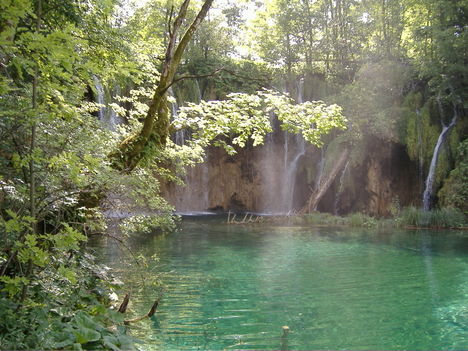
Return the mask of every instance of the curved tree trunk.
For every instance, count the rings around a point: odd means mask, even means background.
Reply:
[[[325,176],[321,180],[316,190],[314,190],[305,206],[301,209],[300,214],[304,214],[309,213],[314,210],[323,196],[329,188],[332,183],[340,171],[345,165],[349,157],[350,151],[347,146],[341,153],[338,158],[335,162],[330,172]]]
[[[186,15],[190,0],[185,0],[179,9],[179,13],[174,22],[169,41],[159,82],[156,88],[143,124],[141,131],[137,134],[128,138],[121,143],[118,150],[110,155],[114,166],[122,171],[129,172],[133,170],[144,157],[147,149],[163,149],[171,132],[171,126],[167,103],[167,92],[171,85],[185,49],[196,31],[210,9],[213,0],[205,0],[203,5],[197,16],[178,43],[178,33]]]

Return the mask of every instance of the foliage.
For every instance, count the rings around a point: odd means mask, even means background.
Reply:
[[[320,138],[322,134],[327,134],[334,128],[345,129],[347,120],[341,115],[341,109],[336,105],[327,106],[322,102],[307,102],[300,104],[292,104],[292,100],[285,95],[274,93],[270,91],[264,91],[254,95],[235,93],[229,95],[227,100],[203,101],[197,105],[193,103],[181,108],[178,116],[173,120],[174,129],[192,128],[193,132],[189,145],[193,147],[206,147],[212,140],[215,146],[223,146],[227,152],[232,154],[236,151],[233,146],[228,143],[232,140],[232,144],[244,147],[250,137],[253,141],[254,146],[263,144],[265,134],[272,131],[270,123],[270,114],[274,112],[282,123],[282,129],[294,133],[301,133],[307,141],[315,145],[321,146],[322,142]]]
[[[352,213],[347,216],[349,226],[356,226],[360,227],[364,226],[364,225],[366,221],[365,215],[361,213]]]
[[[467,222],[465,215],[459,210],[454,208],[450,208],[436,209],[428,211],[412,206],[406,207],[401,210],[401,215],[396,220],[398,225],[415,227],[420,228],[429,228],[433,227],[440,228],[449,228],[454,227],[456,228],[465,226]]]
[[[441,200],[441,204],[447,207],[451,207],[454,206],[461,209],[466,214],[468,210],[468,162],[467,156],[468,154],[468,140],[464,140],[459,146],[456,167],[453,169],[443,187],[438,194]]]
[[[361,213],[351,213],[346,217],[348,226],[363,227],[375,228],[379,227],[380,228],[392,227],[394,225],[393,221],[382,218],[377,218]]]
[[[350,116],[350,121],[352,125],[353,134],[365,136],[375,136],[384,140],[392,140],[396,139],[395,127],[400,117],[398,109],[403,98],[410,77],[408,68],[396,62],[388,61],[375,63],[364,66],[357,75],[355,83],[346,87],[343,92],[340,100],[346,115]]]
[[[196,57],[190,57],[189,51],[187,62],[181,64],[179,71],[181,77],[187,76],[196,77],[195,79],[182,79],[174,90],[178,93],[178,100],[184,103],[189,101],[198,103],[202,100],[224,100],[231,92],[238,92],[250,94],[254,94],[263,88],[268,88],[271,80],[272,72],[264,63],[250,60],[225,57],[204,58]]]
[[[112,332],[106,326],[121,323],[121,317],[107,309],[109,302],[107,295],[116,287],[106,270],[83,257],[79,252],[86,235],[105,230],[104,210],[122,211],[121,198],[128,204],[127,211],[137,206],[145,206],[157,220],[150,223],[168,228],[173,225],[172,208],[160,199],[154,200],[151,193],[144,194],[143,189],[157,192],[159,186],[150,167],[134,176],[122,175],[111,167],[106,155],[117,146],[118,135],[108,130],[95,116],[100,106],[90,101],[97,74],[105,81],[135,75],[135,62],[124,47],[123,33],[108,17],[116,18],[113,1],[91,2],[82,5],[72,2],[43,1],[42,8],[29,1],[14,1],[0,11],[0,245],[0,279],[1,329],[0,344],[2,349],[79,349],[83,348],[102,349],[134,348],[121,327]],[[106,60],[112,60],[113,66],[105,64]],[[164,219],[158,218],[158,210]]]
[[[347,221],[343,218],[338,216],[334,216],[328,213],[312,212],[311,213],[304,215],[304,217],[307,223],[311,224],[320,225],[344,225]]]
[[[114,329],[110,327],[123,323],[123,315],[108,308],[109,298],[114,295],[113,290],[121,284],[108,274],[108,268],[102,265],[96,264],[93,257],[76,255],[70,261],[62,257],[54,257],[54,264],[46,267],[34,281],[31,298],[21,304],[17,302],[16,295],[21,294],[21,286],[15,286],[10,282],[5,284],[0,296],[0,303],[2,314],[0,321],[0,348],[5,349],[103,349],[107,350],[128,349],[135,349],[134,340],[126,334],[126,328],[119,326]],[[5,275],[2,280],[7,281]]]
[[[392,198],[390,203],[389,210],[390,213],[393,218],[396,218],[400,216],[401,210],[400,200],[398,196],[396,196]]]
[[[461,1],[438,0],[434,2],[422,0],[412,3],[412,19],[406,30],[412,30],[413,34],[409,42],[412,55],[420,71],[420,75],[426,79],[431,90],[437,95],[441,93],[448,96],[453,102],[457,102],[459,98],[466,100],[466,90],[468,74],[464,52],[468,45],[466,27],[468,20],[466,14],[468,10],[466,3]]]
[[[212,143],[233,152],[236,146],[261,145],[266,134],[271,131],[270,116],[276,114],[286,132],[301,133],[311,144],[323,145],[322,136],[336,129],[345,129],[348,120],[350,129],[338,137],[333,133],[328,149],[328,168],[344,144],[352,146],[351,161],[356,165],[362,164],[376,139],[395,142],[404,135],[411,158],[427,165],[444,117],[437,114],[436,95],[462,112],[467,90],[467,7],[463,1],[392,0],[350,1],[295,1],[273,0],[258,8],[256,21],[244,21],[241,14],[249,4],[225,4],[210,15],[189,42],[179,35],[172,20],[178,17],[181,31],[188,29],[197,14],[191,8],[186,11],[165,0],[150,0],[132,16],[123,13],[117,0],[64,1],[48,0],[17,0],[0,3],[0,325],[1,348],[77,348],[112,349],[133,347],[121,327],[111,332],[105,325],[121,323],[120,316],[107,309],[107,294],[114,288],[104,270],[78,254],[87,234],[105,231],[108,216],[122,216],[125,234],[152,229],[173,230],[177,219],[171,206],[158,195],[161,181],[180,181],[184,168],[202,160],[205,146]],[[463,226],[464,218],[457,210],[445,209],[422,213],[416,208],[401,209],[395,201],[392,214],[405,226]],[[96,117],[101,106],[95,103],[98,83],[110,86],[117,84],[132,90],[130,94],[111,106],[127,123],[111,132]],[[443,205],[466,209],[466,143],[461,143],[456,167],[439,196]],[[260,91],[273,81],[291,83],[298,77],[304,78],[309,94],[342,104],[345,118],[337,105],[297,100],[269,91]],[[109,157],[125,139],[129,146],[144,129],[147,134],[130,172],[120,172]],[[177,85],[191,91],[178,99],[184,106],[178,116],[168,114],[168,89]],[[173,144],[168,135],[185,127],[192,135],[184,145]],[[376,225],[376,219],[354,213],[348,219],[348,225]],[[413,76],[419,77],[421,95],[408,97],[407,104],[400,108],[405,93],[415,81]],[[342,224],[345,220],[328,215],[311,214],[307,221]],[[174,66],[161,64],[171,56],[170,44],[184,43]],[[463,136],[463,129],[449,139],[452,149]],[[156,116],[151,108],[161,113],[146,129],[143,123]],[[235,46],[249,41],[253,52]],[[447,170],[452,165],[448,156],[442,159]],[[248,24],[250,39],[243,36]],[[309,87],[319,81],[317,92]],[[191,82],[187,76],[200,76]],[[337,96],[330,96],[331,87]]]

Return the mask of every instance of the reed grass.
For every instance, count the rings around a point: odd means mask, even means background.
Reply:
[[[323,225],[344,225],[348,222],[345,218],[338,216],[331,215],[330,213],[312,212],[312,213],[305,215],[305,219],[308,224]]]
[[[459,209],[451,208],[435,209],[428,211],[412,206],[401,209],[400,216],[396,220],[400,226],[408,226],[420,228],[459,228],[467,225],[467,218]]]
[[[366,221],[366,217],[364,214],[357,212],[358,213],[353,213],[349,214],[347,218],[348,220],[348,226],[353,226],[360,227],[365,225]]]

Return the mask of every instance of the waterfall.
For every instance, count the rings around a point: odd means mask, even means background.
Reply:
[[[282,199],[283,201],[282,208],[285,212],[289,214],[293,209],[294,189],[298,164],[299,159],[303,156],[304,152],[297,155],[291,163],[285,170],[285,179],[283,185],[283,189],[282,193],[283,193]]]
[[[169,95],[173,98],[173,102],[171,102],[171,113],[173,118],[178,116],[178,109],[179,109],[176,97],[173,91],[172,87],[171,86],[168,90]]]
[[[315,183],[316,184],[314,189],[312,190],[316,190],[318,187],[321,181],[325,164],[326,158],[323,146],[320,150],[321,150],[321,159],[318,167],[318,171],[316,176]]]
[[[283,175],[281,191],[281,200],[278,204],[280,207],[278,212],[289,213],[293,210],[294,190],[298,165],[298,162],[306,150],[306,143],[302,134],[291,134],[288,132],[284,132],[284,143],[283,147],[284,151],[283,164]],[[297,89],[297,103],[303,103],[304,78],[301,78],[297,83],[296,87]],[[287,93],[287,87],[286,80],[283,78],[283,86],[282,88],[283,92]],[[273,157],[277,157],[274,154]]]
[[[302,104],[303,103],[304,87],[304,78],[300,78],[298,82],[297,83],[297,91],[298,89],[297,98],[297,102],[298,104]]]
[[[435,147],[432,158],[428,175],[426,180],[425,189],[423,195],[423,210],[430,210],[433,193],[433,185],[436,167],[439,154],[441,146],[451,128],[456,123],[457,115],[456,106],[454,109],[454,114],[451,121],[450,121],[449,125],[445,125],[443,115],[443,109],[442,104],[439,97],[437,100],[439,105],[439,111],[441,120],[442,130]]]
[[[112,101],[112,96],[107,97],[105,89],[96,76],[93,76],[94,83],[97,94],[96,99],[99,106],[98,114],[98,118],[103,124],[107,125],[110,130],[115,131],[117,124],[121,123],[121,119],[117,116],[114,110],[109,105]],[[116,90],[115,95],[119,94],[118,93],[118,86],[116,86],[115,89]]]
[[[176,118],[178,116],[178,112],[179,108],[176,97],[173,91],[172,87],[171,86],[168,90],[169,95],[174,99],[171,103],[171,112],[172,118]],[[174,135],[174,142],[178,145],[184,145],[185,139],[185,129],[181,129],[183,130],[178,130]]]
[[[278,189],[278,177],[283,174],[279,172],[283,164],[283,160],[279,158],[278,146],[275,141],[275,132],[276,130],[275,125],[277,121],[275,113],[271,111],[269,114],[270,123],[273,127],[274,131],[267,134],[266,133],[264,147],[259,147],[261,153],[258,157],[259,171],[260,169],[262,182],[260,211],[267,213],[275,213],[279,210],[278,207],[279,204],[277,192],[271,190],[274,189]],[[283,196],[282,192],[278,195]]]
[[[195,82],[197,94],[197,99],[198,99],[197,103],[200,104],[202,100],[202,96],[200,87],[197,79],[195,79]]]
[[[100,84],[99,80],[96,76],[92,76],[95,83],[95,87],[97,92],[97,102],[100,106],[99,105],[98,118],[99,120],[103,121],[105,114],[106,107],[105,106],[105,97],[104,90],[102,84]]]
[[[283,175],[281,195],[282,199],[280,205],[281,205],[280,212],[288,213],[292,211],[294,189],[298,164],[301,156],[305,154],[306,148],[305,140],[301,134],[292,135],[286,131],[285,133],[283,171]],[[277,157],[274,154],[273,157]]]
[[[316,191],[319,187],[320,184],[322,180],[323,173],[324,167],[326,160],[325,152],[323,146],[321,149],[321,160],[318,167],[318,170],[315,181],[315,186],[313,190],[314,191]],[[316,211],[318,203],[313,210]]]
[[[339,203],[341,196],[342,193],[344,189],[344,180],[345,174],[347,170],[349,163],[349,161],[346,163],[340,178],[340,186],[338,191],[335,196],[335,200],[334,209],[335,215],[338,215],[339,209]]]

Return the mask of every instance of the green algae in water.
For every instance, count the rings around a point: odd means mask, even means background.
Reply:
[[[176,234],[133,236],[130,243],[134,249],[144,248],[149,256],[156,255],[160,260],[150,265],[145,275],[146,285],[142,290],[133,292],[131,307],[136,315],[145,314],[162,289],[150,283],[161,281],[168,287],[155,316],[131,326],[131,334],[143,340],[142,349],[185,350],[267,350],[290,349],[299,350],[322,349],[389,350],[468,349],[468,238],[456,231],[435,232],[394,230],[382,233],[362,229],[305,227],[299,226],[230,226],[220,221],[185,219]],[[140,279],[133,264],[124,264],[119,251],[108,244],[103,249],[109,265],[122,274],[124,280],[136,282]],[[282,326],[288,326],[291,332],[284,338]]]

